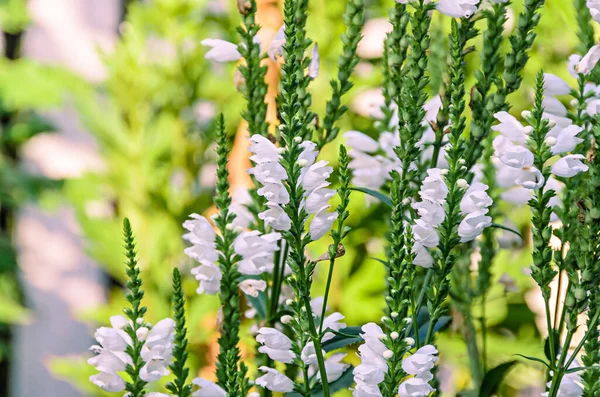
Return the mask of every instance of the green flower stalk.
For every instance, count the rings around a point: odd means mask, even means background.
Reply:
[[[342,35],[343,51],[338,60],[338,75],[337,80],[332,80],[330,84],[333,92],[331,97],[326,106],[326,115],[323,124],[323,131],[319,137],[317,145],[319,149],[336,138],[339,132],[339,128],[334,125],[347,110],[346,106],[341,104],[341,98],[351,89],[353,85],[350,78],[359,60],[356,54],[358,44],[362,37],[361,32],[364,22],[365,17],[364,12],[364,0],[348,0],[346,11],[343,18],[348,30]]]
[[[172,286],[173,290],[173,308],[175,325],[175,329],[173,353],[173,362],[169,367],[175,377],[174,381],[167,383],[166,388],[176,397],[190,397],[192,393],[191,385],[186,384],[189,374],[189,370],[186,366],[186,362],[188,357],[187,346],[187,339],[186,335],[187,331],[185,316],[185,298],[182,289],[180,272],[176,267],[173,271],[173,282]]]
[[[241,360],[239,346],[240,313],[239,292],[240,274],[237,268],[237,264],[240,259],[239,255],[234,251],[234,241],[238,234],[231,226],[236,215],[228,210],[232,200],[229,194],[228,170],[227,166],[229,150],[223,115],[218,117],[217,128],[217,179],[215,203],[219,212],[214,221],[220,232],[216,237],[216,247],[219,254],[218,264],[222,274],[219,294],[222,316],[222,332],[218,341],[220,348],[217,365],[217,374],[218,384],[226,391],[228,396],[245,397],[250,387],[247,377],[247,367]]]
[[[254,38],[258,33],[260,26],[256,24],[255,19],[257,7],[256,0],[238,0],[238,9],[242,18],[243,25],[237,29],[243,43],[237,47],[245,61],[239,68],[240,73],[244,78],[245,84],[242,85],[241,91],[247,102],[247,106],[242,115],[248,123],[248,129],[251,135],[256,134],[264,136],[268,136],[268,124],[266,120],[267,110],[267,105],[265,99],[267,92],[267,85],[265,81],[265,77],[267,72],[267,67],[261,64],[262,59],[260,44],[256,42]]]
[[[126,390],[131,393],[132,397],[142,397],[145,393],[144,387],[147,383],[140,378],[140,371],[144,364],[141,353],[144,342],[138,339],[137,330],[144,326],[144,316],[147,308],[142,305],[142,299],[144,295],[142,288],[142,281],[140,277],[140,271],[137,262],[135,240],[129,219],[125,218],[123,222],[123,230],[125,253],[127,259],[126,264],[126,272],[128,279],[126,283],[127,290],[126,298],[132,307],[124,309],[124,312],[131,322],[131,325],[125,329],[132,340],[132,344],[126,348],[126,352],[131,358],[132,364],[126,366],[126,372],[131,378],[130,382],[126,382]]]
[[[592,18],[589,10],[586,4],[586,0],[574,0],[573,2],[576,13],[577,26],[579,27],[577,34],[579,41],[578,52],[581,54],[586,54],[591,47],[596,44],[592,22]]]

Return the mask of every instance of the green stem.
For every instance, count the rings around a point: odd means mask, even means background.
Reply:
[[[314,347],[322,382],[323,390],[323,395],[326,397],[330,396],[329,388],[329,384],[327,380],[326,370],[324,362],[323,352],[321,347],[320,334],[317,334],[310,304],[310,299],[308,296],[304,296],[304,302],[306,310],[310,328],[311,340],[313,341]]]

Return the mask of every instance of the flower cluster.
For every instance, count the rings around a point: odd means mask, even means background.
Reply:
[[[286,171],[280,162],[280,154],[286,148],[278,148],[270,141],[261,135],[252,135],[249,149],[252,154],[251,159],[256,165],[248,171],[262,186],[257,192],[267,200],[267,210],[259,214],[259,218],[274,229],[280,231],[288,231],[291,226],[291,219],[283,208],[290,200],[289,194],[283,182],[287,177]],[[310,141],[306,141],[299,143],[303,150],[298,159],[298,163],[302,168],[299,181],[304,190],[304,207],[308,214],[314,215],[309,228],[309,233],[312,240],[318,240],[329,231],[338,214],[327,210],[330,208],[329,200],[335,195],[335,191],[327,187],[331,184],[327,181],[333,170],[325,160],[315,162],[317,157],[316,144]]]
[[[182,237],[193,245],[185,249],[186,255],[200,263],[200,266],[193,268],[192,273],[200,283],[196,293],[215,294],[219,292],[222,274],[216,262],[219,256],[215,241],[216,236],[215,231],[209,220],[199,214],[191,214],[192,219],[184,222],[183,226],[188,232]],[[241,259],[238,265],[238,270],[245,276],[258,276],[266,272],[271,272],[274,266],[273,255],[278,249],[277,243],[282,236],[278,233],[261,234],[257,231],[242,231],[235,240],[234,245],[235,252],[240,255]],[[259,291],[265,291],[266,281],[248,278],[240,282],[240,287],[244,293],[256,297]]]
[[[361,327],[363,333],[359,335],[366,342],[358,347],[361,363],[353,369],[353,374],[356,385],[353,391],[353,397],[381,397],[382,395],[378,385],[383,381],[388,368],[386,360],[393,356],[393,352],[387,348],[382,341],[386,336],[382,329],[376,323],[367,323]]]
[[[127,352],[128,347],[133,347],[133,341],[126,331],[132,324],[125,317],[119,315],[110,317],[111,327],[100,327],[95,333],[95,338],[99,345],[94,345],[89,349],[98,355],[89,359],[88,363],[101,373],[91,376],[89,380],[107,392],[119,392],[125,390],[125,382],[118,373],[124,371],[128,365],[133,365],[132,358]],[[144,343],[141,350],[141,357],[145,364],[140,370],[139,375],[142,380],[146,382],[156,381],[169,374],[168,366],[172,358],[174,323],[172,319],[168,318],[160,321],[153,326],[146,324],[136,330],[136,338]]]

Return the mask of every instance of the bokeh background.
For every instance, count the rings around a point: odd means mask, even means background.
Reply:
[[[236,42],[237,10],[234,0],[0,0],[0,27],[3,32],[0,72],[0,396],[23,397],[107,396],[86,380],[94,371],[86,363],[94,329],[122,310],[124,303],[121,234],[121,218],[129,216],[136,232],[150,322],[170,315],[170,270],[176,265],[187,275],[184,285],[189,304],[188,315],[192,372],[211,379],[217,350],[215,320],[218,298],[195,294],[196,282],[189,274],[191,263],[183,254],[181,222],[192,212],[210,213],[214,182],[213,120],[218,112],[224,111],[229,132],[235,142],[231,163],[233,188],[248,186],[245,129],[240,116],[245,101],[236,90],[234,64],[213,64],[204,60],[203,38],[217,37]],[[525,273],[530,261],[530,244],[507,234],[500,237],[503,248],[494,265],[494,285],[486,304],[490,366],[511,358],[513,353],[542,357],[544,333],[542,296]],[[382,256],[387,212],[381,205],[366,206],[364,197],[355,192],[349,222],[354,229],[345,245],[347,252],[336,267],[330,306],[346,315],[346,323],[353,326],[380,319],[383,306],[384,268],[375,258]],[[373,133],[372,106],[380,98],[382,41],[389,28],[387,12],[393,0],[367,0],[367,17],[354,80],[356,84],[346,99],[352,109],[340,120],[341,132],[352,129]],[[568,0],[547,0],[523,88],[510,99],[515,113],[527,107],[532,96],[531,83],[539,67],[570,81],[565,61],[577,45],[575,17]],[[310,0],[309,36],[320,45],[321,75],[312,85],[314,108],[322,115],[341,47],[343,0]],[[460,335],[461,317],[454,315],[453,325],[440,335],[443,391],[451,396],[469,384],[465,346]],[[442,84],[448,21],[436,15],[432,24],[433,48],[429,59],[433,92]],[[507,395],[539,395],[542,385],[541,369],[527,362],[509,374]],[[267,43],[281,25],[281,0],[258,0],[261,38]],[[528,210],[501,203],[511,221],[527,236]],[[512,33],[522,0],[514,0],[505,34]],[[339,140],[325,148],[321,156],[335,164]],[[314,297],[323,292],[325,268],[317,268]],[[271,63],[268,78],[272,88],[277,87],[277,65]],[[253,345],[245,322],[244,354],[250,355]],[[311,254],[317,256],[326,251],[328,240],[313,246]],[[469,73],[477,67],[478,55],[469,56]]]

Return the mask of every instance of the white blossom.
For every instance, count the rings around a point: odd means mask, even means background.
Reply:
[[[292,342],[285,334],[274,328],[263,327],[258,330],[258,334],[256,338],[257,342],[261,344],[258,350],[260,352],[268,355],[273,360],[285,363],[292,363],[296,356],[291,349],[292,347]]]
[[[592,17],[596,22],[600,23],[600,0],[586,0],[586,4],[589,9],[590,13]]]
[[[196,378],[191,382],[201,388],[192,394],[193,397],[226,397],[227,393],[218,385],[213,382],[207,380],[202,378]]]
[[[252,199],[247,189],[240,187],[233,192],[232,197],[232,202],[229,208],[230,212],[236,215],[236,216],[232,223],[234,227],[248,228],[254,220],[254,216],[246,206],[252,203]]]
[[[264,220],[266,224],[272,227],[276,230],[281,231],[287,231],[291,226],[291,220],[282,208],[278,204],[268,203],[267,204],[268,209],[258,215],[260,219]]]
[[[575,176],[581,172],[585,172],[590,168],[580,160],[585,159],[584,155],[578,154],[572,154],[564,157],[560,159],[552,165],[551,172],[555,175],[561,177],[569,178]]]
[[[264,280],[248,279],[240,282],[239,286],[242,291],[246,294],[255,298],[258,297],[260,291],[265,291],[267,285]]]
[[[353,396],[380,396],[381,393],[377,385],[382,382],[387,371],[387,363],[383,356],[387,348],[380,339],[381,335],[384,335],[383,331],[376,323],[367,323],[361,327],[363,333],[359,334],[365,342],[358,349],[361,361],[359,365],[354,368],[353,374],[356,387],[353,392]]]
[[[528,136],[531,131],[531,128],[525,127],[513,116],[507,112],[503,111],[494,114],[494,116],[500,123],[492,127],[492,130],[499,132],[503,137],[508,139],[514,143],[526,144]]]
[[[333,353],[329,358],[325,359],[325,371],[327,375],[327,381],[330,383],[335,381],[340,378],[349,366],[350,365],[340,362],[346,357],[346,353]],[[313,365],[312,369],[312,373],[316,372],[316,376],[318,380],[321,380],[321,376],[320,372]],[[312,375],[311,373],[308,375]]]
[[[239,272],[246,275],[259,275],[265,272],[271,272],[274,267],[273,256],[274,252],[278,250],[278,242],[281,238],[280,233],[270,233],[261,235],[259,231],[254,230],[240,233],[234,242],[234,251],[242,257],[238,265]]]
[[[531,167],[533,165],[534,159],[533,153],[526,147],[514,144],[513,142],[501,135],[495,138],[493,142],[493,148],[497,151],[499,159],[508,166],[515,168]]]
[[[576,125],[571,125],[565,128],[561,128],[561,127],[557,125],[548,132],[546,139],[550,138],[554,138],[555,142],[551,147],[551,152],[553,155],[560,154],[573,151],[577,145],[584,140],[576,136],[584,129]]]
[[[109,392],[120,392],[124,390],[126,385],[124,380],[120,376],[115,373],[111,372],[100,372],[100,373],[90,376],[90,381],[94,384],[99,387],[103,390]]]
[[[487,192],[488,186],[480,182],[475,182],[468,188],[463,197],[460,204],[460,208],[463,214],[483,211],[487,212],[487,208],[489,208],[493,203],[491,198]]]
[[[417,219],[413,228],[413,233],[415,241],[421,244],[426,247],[431,248],[436,247],[439,243],[439,236],[435,228],[421,219]]]
[[[285,25],[282,25],[277,32],[270,45],[267,51],[269,57],[274,60],[278,58],[283,56],[283,47],[286,41],[285,36]]]
[[[425,268],[431,268],[433,265],[433,258],[426,248],[422,244],[415,242],[412,249],[412,253],[415,253],[415,257],[413,263],[418,266]]]
[[[206,218],[200,215],[194,213],[190,215],[191,220],[187,220],[183,223],[183,227],[190,232],[183,235],[183,239],[188,241],[194,245],[185,249],[184,252],[187,256],[201,263],[214,264],[218,258],[218,254],[215,247],[215,236],[214,228]]]
[[[379,143],[375,140],[367,135],[359,131],[352,130],[344,133],[344,137],[348,146],[355,149],[365,153],[373,153],[379,150]]]
[[[475,13],[479,4],[479,0],[439,0],[436,7],[438,11],[448,16],[456,18],[465,18],[469,17]]]
[[[331,228],[333,223],[338,217],[338,212],[328,212],[326,211],[329,206],[326,206],[316,213],[310,224],[309,231],[310,236],[313,241],[317,240],[324,236]]]
[[[553,74],[548,73],[544,73],[544,93],[546,96],[565,95],[570,94],[571,90],[570,86],[561,78]]]
[[[236,61],[240,59],[241,55],[238,50],[238,45],[224,40],[218,39],[209,39],[211,38],[200,41],[203,46],[211,47],[210,49],[205,55],[206,59],[221,63],[224,62]]]
[[[311,61],[308,68],[308,76],[312,79],[313,79],[317,78],[319,74],[320,64],[320,57],[317,43],[315,43],[313,47],[311,57]]]
[[[430,201],[424,201],[413,204],[413,208],[414,208],[421,219],[426,223],[432,226],[437,226],[441,224],[445,218],[445,212],[444,207],[440,204],[435,203]]]
[[[462,242],[468,242],[473,240],[481,234],[485,228],[490,226],[492,222],[492,218],[488,216],[483,212],[468,213],[458,226],[458,233],[461,239],[459,240]]]
[[[338,312],[335,312],[325,317],[323,321],[323,330],[330,329],[334,331],[339,331],[346,327],[346,323],[339,322],[344,319],[344,315]],[[322,338],[322,342],[325,342],[333,338],[335,334],[331,332],[326,332]],[[320,311],[319,313],[315,313],[320,316]]]
[[[205,293],[213,295],[219,292],[222,275],[221,271],[218,266],[212,263],[204,263],[199,266],[192,269],[191,272],[200,283],[196,291],[199,294]]]
[[[417,350],[415,353],[407,357],[402,360],[402,367],[405,372],[410,375],[420,375],[431,371],[438,359],[436,355],[438,352],[436,348],[432,345],[426,345]]]
[[[593,70],[600,59],[600,45],[596,45],[591,47],[587,54],[584,56],[576,66],[575,71],[584,75],[588,75]]]
[[[313,342],[308,342],[304,347],[301,352],[301,358],[303,362],[307,365],[313,365],[317,364],[317,356],[315,347]],[[324,356],[326,352],[322,351],[322,355]]]
[[[398,397],[426,397],[430,395],[435,389],[431,386],[429,384],[427,380],[415,377],[416,378],[410,378],[402,382],[399,387],[398,393]]]
[[[265,366],[262,366],[258,368],[266,374],[256,379],[255,383],[258,385],[268,389],[275,392],[288,393],[293,391],[293,381],[286,376],[282,374],[276,370]]]
[[[437,168],[427,170],[428,176],[424,179],[419,192],[421,199],[429,201],[435,203],[440,204],[444,204],[446,198],[448,194],[448,188],[441,173],[441,169]]]

